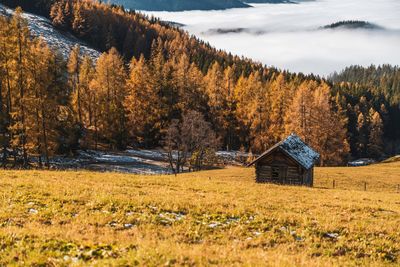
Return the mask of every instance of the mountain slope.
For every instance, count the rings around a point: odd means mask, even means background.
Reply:
[[[47,43],[51,47],[61,52],[64,58],[68,57],[70,53],[72,48],[77,44],[79,44],[83,53],[88,55],[93,58],[97,58],[100,54],[97,50],[91,48],[70,34],[62,32],[56,29],[49,20],[43,17],[36,15],[28,13],[24,13],[23,18],[27,20],[32,34],[37,37],[41,36]],[[0,5],[0,15],[5,16],[11,16],[15,11],[1,4]]]
[[[122,5],[126,8],[131,9],[143,10],[152,11],[173,11],[196,10],[220,10],[232,8],[241,8],[250,7],[250,6],[238,0],[174,0],[112,0],[112,3]]]

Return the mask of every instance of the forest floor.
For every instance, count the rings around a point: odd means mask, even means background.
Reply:
[[[300,266],[379,266],[400,264],[400,195],[396,189],[400,181],[400,162],[354,168],[316,168],[315,188],[311,188],[258,184],[254,183],[254,169],[236,167],[175,176],[169,175],[138,175],[114,173],[59,171],[0,171],[0,265],[59,266],[116,266],[136,265],[153,266],[194,265]],[[336,180],[336,188],[332,189],[332,180]],[[364,182],[369,184],[364,192]]]

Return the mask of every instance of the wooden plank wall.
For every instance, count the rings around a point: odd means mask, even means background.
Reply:
[[[305,172],[301,166],[296,162],[295,162],[285,154],[278,150],[260,161],[256,165],[256,182],[261,183],[276,183],[281,184],[304,185],[308,185],[312,186],[313,174],[313,170]],[[272,167],[281,167],[280,172],[285,173],[285,179],[274,179],[272,176]]]

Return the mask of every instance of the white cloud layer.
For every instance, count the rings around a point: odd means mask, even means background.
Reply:
[[[298,4],[260,4],[248,9],[234,9],[223,11],[152,12],[146,12],[167,21],[172,21],[184,24],[186,30],[220,49],[224,49],[235,54],[245,56],[282,69],[298,72],[326,75],[350,65],[390,64],[395,65],[400,65],[400,0],[317,0]],[[343,20],[361,20],[382,26],[386,30],[318,30],[319,27]],[[242,28],[241,32],[220,34],[215,33],[215,29],[236,29]]]

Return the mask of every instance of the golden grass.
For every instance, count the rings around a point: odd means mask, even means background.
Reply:
[[[12,265],[63,266],[76,265],[113,266],[139,265],[152,266],[169,265],[300,266],[364,266],[400,265],[400,194],[396,193],[396,185],[400,183],[400,162],[359,168],[317,168],[316,173],[316,188],[309,188],[254,184],[254,169],[233,168],[172,176],[139,176],[109,173],[76,172],[14,171],[0,171],[0,265]],[[337,181],[338,189],[325,189],[331,187],[333,178]],[[365,180],[368,184],[368,192],[361,191]]]

